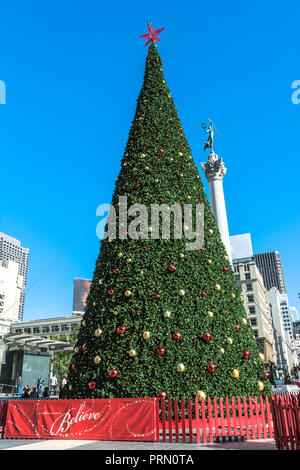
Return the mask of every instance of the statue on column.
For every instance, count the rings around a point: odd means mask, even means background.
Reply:
[[[204,151],[208,148],[210,148],[212,154],[213,153],[214,153],[213,149],[213,145],[214,129],[216,130],[219,135],[220,135],[215,127],[213,123],[209,118],[208,120],[210,123],[210,125],[205,124],[207,123],[202,123],[201,125],[205,132],[209,134],[209,136],[207,140],[204,145]]]

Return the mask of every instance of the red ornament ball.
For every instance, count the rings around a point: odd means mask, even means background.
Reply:
[[[164,391],[159,391],[157,394],[158,398],[161,399],[165,399],[167,397],[167,393]]]
[[[212,337],[210,333],[209,332],[205,332],[203,335],[203,338],[205,342],[209,342],[210,341]]]
[[[158,293],[153,296],[154,299],[158,299],[160,296]]]
[[[201,296],[204,297],[206,296],[206,292],[202,291],[204,292],[201,292]]]
[[[111,378],[115,378],[118,374],[118,370],[116,369],[112,369],[109,371],[109,375]]]
[[[83,352],[84,351],[88,351],[86,350],[88,349],[85,343],[82,347]]]
[[[237,331],[240,331],[241,327],[237,324],[235,324],[235,327]]]
[[[160,148],[158,151],[158,153],[162,153],[160,154],[164,153],[164,149]]]
[[[72,368],[75,372],[76,369],[75,364],[72,364]]]
[[[203,247],[199,250],[203,253],[205,250],[205,248]]]
[[[228,268],[224,266],[223,268],[223,272],[226,273],[228,272]]]
[[[207,371],[211,373],[214,373],[216,370],[216,365],[212,363],[209,363],[207,366]]]
[[[170,265],[168,268],[169,272],[174,272],[176,269],[177,268],[173,265]]]
[[[179,331],[175,331],[172,336],[174,340],[180,340],[181,336],[182,336],[180,332]]]
[[[243,353],[243,358],[245,359],[249,359],[250,357],[250,352],[248,350],[244,350]]]
[[[265,373],[264,371],[264,376],[265,380],[269,380],[270,376],[270,374],[267,370]]]
[[[108,292],[108,293],[110,296],[114,295],[115,291],[112,289],[111,288]]]
[[[91,390],[93,390],[96,386],[96,382],[94,381],[90,381],[88,385]]]
[[[127,327],[123,325],[119,326],[117,329],[117,333],[120,334],[120,335],[125,333],[127,329]]]
[[[158,347],[156,351],[159,356],[161,356],[165,354],[165,348],[160,347],[159,349]]]
[[[114,269],[114,274],[117,274],[115,275],[119,274],[119,270],[118,269]]]

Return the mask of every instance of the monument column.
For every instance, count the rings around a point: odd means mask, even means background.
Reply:
[[[223,178],[227,170],[224,165],[222,158],[218,158],[212,149],[208,157],[208,161],[204,163],[201,163],[201,165],[209,184],[211,208],[216,221],[217,226],[220,232],[221,238],[227,252],[231,265],[232,263],[232,259],[230,241],[228,225],[225,202],[223,187]]]

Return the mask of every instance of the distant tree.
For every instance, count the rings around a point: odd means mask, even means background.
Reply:
[[[68,369],[72,354],[73,351],[62,351],[54,353],[53,358],[53,375],[56,375],[59,384],[61,380],[62,380],[63,376],[68,374]],[[74,330],[71,335],[54,335],[50,338],[57,341],[68,342],[72,344],[76,341],[79,329],[78,325]]]

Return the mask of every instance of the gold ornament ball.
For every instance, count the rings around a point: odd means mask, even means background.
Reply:
[[[213,312],[209,311],[208,312],[208,315],[211,319],[214,315]]]
[[[218,284],[215,285],[215,290],[218,291],[220,291],[221,290],[221,286]]]
[[[101,361],[101,360],[100,356],[97,355],[96,357],[95,355],[94,362],[97,366]]]
[[[234,378],[238,378],[240,374],[238,369],[233,369],[232,374]]]
[[[152,227],[149,226],[147,229],[148,233],[151,233],[152,231]]]
[[[113,313],[116,317],[118,315],[118,311],[113,311]]]
[[[232,292],[231,296],[234,300],[236,297],[237,296],[233,293]]]
[[[262,362],[264,362],[264,358],[265,359],[263,354],[261,353],[259,353],[259,356]]]
[[[103,280],[101,278],[99,281],[99,285],[102,285],[103,284]]]
[[[72,389],[72,385],[70,383],[69,387],[68,387],[71,392]]]
[[[84,319],[82,322],[82,326],[86,326],[86,321]]]
[[[165,319],[166,318],[170,318],[171,316],[171,312],[169,311],[165,311],[164,314]]]
[[[122,257],[123,255],[124,254],[120,252],[119,254],[118,252],[118,257]]]
[[[224,354],[225,353],[225,349],[223,348],[220,349],[221,354]]]
[[[187,197],[188,200],[191,200],[191,196],[189,194]]]
[[[145,158],[145,154],[141,153],[140,156],[141,159]]]
[[[179,295],[182,296],[184,296],[185,295],[185,291],[182,289],[179,290]]]
[[[183,156],[183,153],[182,152],[178,152],[178,153],[179,156]]]
[[[207,260],[208,264],[212,264],[212,260],[210,259]]]
[[[180,253],[179,256],[181,259],[184,259],[185,255],[182,253]]]
[[[258,383],[258,387],[260,391],[264,390],[264,385],[260,380]]]
[[[181,178],[185,176],[184,175],[183,173],[179,173],[181,174],[179,175]]]
[[[227,261],[229,261],[229,259],[227,255],[224,255],[224,259]]]
[[[213,234],[215,232],[211,229],[208,230],[210,234]]]
[[[128,352],[128,353],[130,357],[135,357],[137,354],[136,350],[132,349]]]
[[[131,263],[132,261],[131,257],[130,259],[129,257],[127,260],[127,263]]]
[[[233,341],[231,337],[228,337],[227,340],[228,343],[231,344],[233,343]]]
[[[183,373],[185,371],[185,367],[184,364],[180,363],[177,365],[177,371],[181,373]]]
[[[143,334],[143,338],[146,340],[150,339],[151,334],[150,331],[144,331]]]
[[[102,334],[102,330],[99,328],[95,330],[95,336],[98,337]]]
[[[126,290],[125,293],[125,297],[130,297],[132,293],[131,292],[130,290]]]
[[[206,393],[204,391],[200,390],[198,390],[196,394],[198,399],[202,399],[200,400],[204,399],[205,401],[206,397]]]
[[[243,324],[247,324],[247,319],[245,318],[242,319]]]

